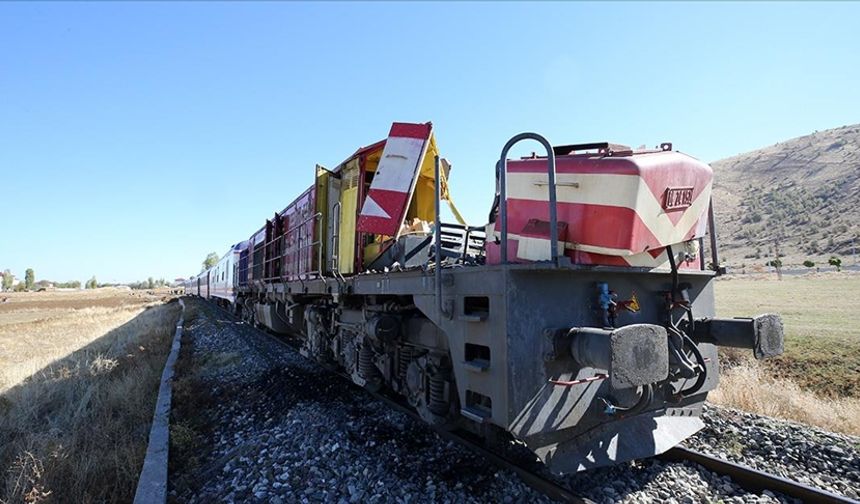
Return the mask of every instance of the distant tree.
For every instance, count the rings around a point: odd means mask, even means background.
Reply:
[[[811,268],[815,266],[815,264],[813,261],[809,260],[805,260],[802,265],[808,268]]]
[[[770,261],[765,264],[769,266],[776,268],[780,268],[782,267],[782,263],[781,259],[777,258],[775,259]]]
[[[98,283],[95,276],[92,277],[86,282],[85,287],[87,289],[95,289],[98,287]]]
[[[842,262],[840,257],[835,256],[831,256],[828,261],[828,264],[837,268],[837,271],[841,271]]]
[[[215,266],[219,259],[217,253],[211,251],[206,257],[202,264],[202,271],[204,271]]]
[[[78,289],[81,287],[81,282],[76,280],[72,281],[55,283],[55,287],[59,288],[63,288]]]
[[[14,286],[13,291],[16,292],[21,292],[26,291],[26,287],[24,283],[25,282],[19,282],[18,284]]]
[[[33,287],[35,282],[35,276],[34,272],[32,268],[28,268],[25,272],[25,289],[30,291]]]
[[[14,278],[10,270],[6,269],[2,274],[2,290],[7,291],[11,289],[13,284]]]
[[[153,279],[153,277],[149,277],[147,281],[147,288],[150,289],[154,289],[155,287],[155,283]]]

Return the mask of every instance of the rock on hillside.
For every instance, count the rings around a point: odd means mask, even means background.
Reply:
[[[845,264],[852,251],[852,239],[856,238],[860,247],[860,130],[860,124],[817,132],[712,163],[715,173],[714,201],[723,261],[732,266],[759,267],[774,257],[777,244],[784,263],[798,265],[807,259],[824,266],[831,255],[841,255]]]

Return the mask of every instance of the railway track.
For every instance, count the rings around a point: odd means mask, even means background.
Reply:
[[[656,458],[668,462],[689,462],[700,466],[716,474],[729,476],[736,484],[750,492],[759,492],[767,490],[809,503],[860,504],[860,502],[843,496],[712,456],[683,447],[676,447]],[[427,425],[414,410],[395,399],[384,394],[363,389],[391,408],[405,414],[431,428],[443,439],[455,442],[471,450],[500,468],[509,470],[515,473],[529,486],[558,502],[582,504],[594,504],[593,500],[579,495],[545,475],[536,472],[508,459],[467,436],[457,432]],[[290,339],[276,336],[264,330],[242,323],[245,327],[279,345],[298,351],[296,342]],[[233,321],[240,322],[238,318],[219,306],[211,304]],[[351,384],[353,383],[346,375],[333,371]],[[258,348],[265,358],[269,358],[265,351]]]
[[[748,491],[757,492],[767,490],[812,503],[858,504],[858,501],[798,482],[751,468],[744,465],[728,461],[683,447],[676,447],[657,457],[663,460],[670,461],[686,461],[695,463],[715,473],[728,476],[740,486]]]

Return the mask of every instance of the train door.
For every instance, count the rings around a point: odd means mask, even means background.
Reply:
[[[241,260],[242,251],[238,250],[232,252],[231,267],[229,271],[230,277],[229,283],[230,287],[230,293],[231,301],[235,302],[238,287],[239,267]]]
[[[208,299],[210,296],[210,287],[212,274],[211,270],[207,272],[206,283],[206,298]]]
[[[330,222],[330,208],[328,202],[328,187],[331,176],[331,172],[321,165],[316,165],[316,169],[314,199],[314,212],[319,215],[318,220],[313,220],[312,242],[316,243],[319,250],[312,250],[312,264],[311,268],[319,271],[324,274],[328,272],[328,265],[331,264],[328,260],[330,254],[329,250]],[[323,261],[323,264],[316,264],[319,260]]]
[[[326,233],[328,244],[325,250],[326,270],[334,269],[338,267],[338,247],[341,205],[341,179],[334,176],[329,176],[325,190],[327,193],[327,212],[328,218],[324,220],[327,226]]]
[[[339,222],[337,231],[338,239],[337,262],[339,273],[344,275],[353,273],[355,268],[356,252],[356,218],[358,206],[359,186],[361,176],[360,159],[356,157],[344,164],[341,180]]]
[[[233,280],[234,276],[234,267],[235,263],[234,258],[234,252],[232,248],[229,253],[228,258],[224,267],[224,271],[223,276],[224,280],[225,296],[232,302],[234,295],[234,284]]]

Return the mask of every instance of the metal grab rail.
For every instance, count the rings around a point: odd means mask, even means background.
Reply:
[[[307,272],[302,268],[302,264],[307,262],[307,258],[303,257],[303,252],[309,248],[318,247],[318,261],[321,261],[321,240],[314,241],[312,237],[309,243],[303,243],[303,236],[307,238],[306,224],[312,221],[321,221],[322,213],[316,212],[303,220],[295,227],[284,234],[285,240],[287,235],[295,232],[298,233],[295,243],[291,250],[284,250],[285,255],[290,251],[296,253],[295,262],[296,269],[295,274],[300,281],[304,280]]]
[[[551,260],[557,267],[558,263],[558,240],[555,156],[551,145],[545,137],[536,133],[525,132],[512,137],[505,145],[501,153],[500,159],[497,165],[499,172],[500,205],[499,216],[501,223],[501,264],[507,264],[507,240],[508,236],[506,179],[507,175],[507,155],[509,151],[516,143],[527,139],[536,140],[544,146],[547,152],[548,178],[550,227]]]
[[[332,229],[331,242],[331,267],[332,271],[337,272],[339,267],[339,244],[340,222],[341,204],[339,200],[331,208]]]
[[[442,296],[442,270],[441,247],[441,220],[440,216],[441,206],[441,189],[440,166],[440,157],[436,155],[434,161],[435,193],[435,215],[434,230],[435,238],[434,245],[435,267],[434,276],[435,290],[437,301],[437,307],[440,317],[450,318],[450,315],[443,305]]]
[[[440,157],[436,155],[434,161],[435,195],[435,210],[434,227],[433,231],[434,235],[434,254],[435,268],[434,272],[435,294],[437,301],[437,307],[440,318],[444,317],[450,319],[453,315],[451,306],[447,307],[443,304],[442,295],[442,234],[441,211],[441,202],[442,194],[440,168]],[[463,243],[463,248],[460,254],[460,261],[465,263],[469,250],[469,243],[472,232],[482,229],[484,227],[472,227],[465,225],[461,226],[449,225],[453,227],[460,227],[464,230]]]

